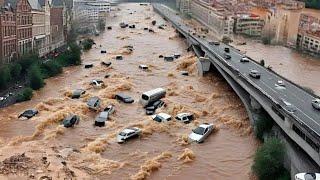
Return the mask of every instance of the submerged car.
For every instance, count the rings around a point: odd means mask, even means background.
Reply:
[[[118,99],[116,100],[121,101],[125,103],[133,103],[134,101],[131,97],[127,95],[122,93],[119,93],[115,95],[115,99]]]
[[[320,99],[314,99],[313,101],[312,99],[312,104],[313,108],[318,109],[316,110],[320,110]]]
[[[213,124],[203,123],[205,124],[200,124],[197,128],[193,129],[191,134],[189,135],[189,139],[198,143],[204,142],[204,141],[213,131],[215,127]]]
[[[171,120],[171,116],[168,114],[164,113],[160,113],[156,115],[151,116],[153,117],[151,118],[155,121],[160,122],[166,122]]]
[[[108,105],[104,110],[104,112],[108,112],[109,114],[109,115],[114,113],[115,109],[114,105],[110,104],[112,105]]]
[[[176,115],[175,119],[184,123],[190,123],[193,119],[194,121],[194,115],[191,113],[180,113]]]
[[[100,108],[100,104],[101,102],[100,98],[95,96],[96,97],[92,97],[88,100],[87,104],[89,108],[96,111],[97,110]]]
[[[102,80],[98,79],[95,79],[91,81],[90,84],[91,85],[96,88],[99,88],[104,87],[104,82]]]
[[[100,113],[99,114],[95,119],[95,126],[96,126],[100,127],[105,126],[105,122],[108,120],[109,114],[109,113],[104,111]]]
[[[118,55],[114,58],[117,60],[123,60],[123,56],[122,55]]]
[[[63,120],[62,125],[63,123],[63,126],[67,128],[72,127],[76,124],[78,124],[80,120],[80,117],[76,115],[71,115],[69,116]]]
[[[93,64],[87,64],[84,66],[86,69],[94,67],[93,66]]]
[[[28,119],[32,118],[33,117],[38,114],[38,110],[34,109],[30,109],[26,110],[21,114],[17,117],[19,118],[24,117]]]
[[[155,113],[156,109],[154,106],[148,106],[150,107],[146,107],[146,115],[153,115]]]
[[[74,99],[78,99],[79,98],[86,93],[86,91],[82,89],[75,89],[77,90],[73,91],[71,98]]]
[[[101,64],[107,67],[109,67],[112,63],[110,61],[108,62],[102,61]]]
[[[146,70],[148,70],[148,66],[143,64],[140,64],[139,67],[139,69]]]
[[[118,25],[122,28],[125,28],[129,25],[127,24],[123,22],[122,22]]]
[[[187,71],[180,71],[181,75],[185,76],[189,76],[189,72]]]
[[[259,79],[260,79],[261,75],[260,72],[259,72],[256,70],[250,70],[250,71],[249,75],[254,78]]]
[[[167,61],[174,61],[175,58],[172,56],[164,56],[164,60]]]
[[[140,129],[136,127],[128,127],[130,128],[126,128],[121,131],[117,136],[117,141],[118,143],[122,143],[126,141],[131,138],[139,136],[141,132],[141,129]]]
[[[320,173],[299,173],[295,175],[295,180],[320,180]]]

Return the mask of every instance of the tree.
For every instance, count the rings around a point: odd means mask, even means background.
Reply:
[[[260,65],[265,66],[265,62],[262,58],[262,60],[260,60]]]
[[[26,87],[28,88],[25,88],[22,92],[18,94],[17,99],[16,101],[19,102],[27,101],[31,99],[33,95],[33,91],[30,87]]]
[[[30,69],[28,75],[30,82],[30,86],[32,89],[37,90],[43,87],[44,86],[44,82],[41,72],[39,65],[32,65]]]
[[[320,9],[320,0],[305,0],[306,6],[308,8]]]
[[[105,26],[106,26],[105,20],[101,19],[99,19],[97,25],[97,29],[100,31],[104,31],[105,30]]]
[[[0,89],[2,89],[6,88],[8,84],[11,80],[12,78],[10,72],[10,70],[8,66],[5,66],[1,68],[0,71]]]
[[[263,134],[266,132],[270,131],[273,126],[273,124],[274,124],[272,119],[266,115],[261,115],[263,116],[259,117],[255,124],[255,134],[258,139],[263,140]]]
[[[20,77],[22,68],[20,64],[16,63],[12,64],[10,66],[10,71],[11,77],[16,79]]]
[[[279,139],[275,138],[271,138],[266,141],[265,142],[257,151],[254,158],[254,162],[252,168],[253,172],[258,176],[259,180],[264,180],[277,179],[283,176],[284,172],[286,171],[283,165],[285,152],[285,147],[284,145]]]
[[[95,42],[94,41],[93,39],[88,38],[82,41],[82,45],[84,50],[90,50]]]

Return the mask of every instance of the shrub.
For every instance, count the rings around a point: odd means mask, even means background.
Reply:
[[[284,145],[279,139],[275,138],[270,138],[259,148],[258,149],[255,155],[254,160],[252,167],[253,172],[258,176],[259,180],[264,180],[277,179],[283,176],[284,171],[286,171],[284,167],[283,166],[284,157],[285,153],[285,147]]]
[[[50,60],[45,63],[41,64],[41,70],[43,77],[52,77],[57,75],[61,73],[62,73],[62,67],[59,63],[59,62],[54,60]]]
[[[229,37],[227,36],[223,36],[222,41],[223,43],[228,44],[234,41]]]
[[[105,30],[105,26],[106,26],[105,20],[101,19],[100,18],[97,24],[97,26],[98,30],[103,31]]]
[[[92,47],[94,43],[93,39],[88,38],[82,41],[82,45],[84,50],[90,50]]]
[[[17,99],[16,101],[19,102],[27,101],[31,99],[33,95],[33,91],[30,87],[26,87],[28,88],[25,88],[22,92],[18,94]]]
[[[1,68],[0,71],[0,89],[2,89],[6,88],[8,84],[11,80],[12,78],[10,72],[10,70],[8,66],[5,66]]]
[[[28,72],[28,76],[30,81],[30,87],[35,90],[37,90],[43,87],[44,86],[44,82],[39,65],[33,65],[30,69],[29,74]]]
[[[22,68],[20,64],[16,63],[12,64],[10,66],[10,71],[11,77],[16,79],[20,77]]]
[[[259,117],[257,121],[256,120],[255,129],[255,134],[258,139],[263,140],[263,135],[264,133],[269,131],[272,128],[273,124],[273,120],[270,118],[266,116],[268,115],[262,115],[262,117]]]

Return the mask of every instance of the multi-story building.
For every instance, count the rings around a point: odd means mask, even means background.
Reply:
[[[17,47],[16,26],[16,18],[13,7],[9,4],[5,2],[0,0],[0,64],[7,63],[11,61],[12,59],[16,57],[17,53]]]
[[[299,21],[299,25],[297,41],[297,46],[298,48],[315,54],[319,54],[320,56],[320,19],[314,17],[307,14],[301,14]]]
[[[227,11],[224,7],[217,3],[218,4],[210,4],[201,0],[192,0],[190,4],[190,13],[193,17],[207,26],[217,34],[215,35],[222,37],[224,36],[231,37],[233,33],[234,25],[234,19],[233,14],[229,11]]]
[[[103,0],[82,0],[78,1],[75,1],[74,4],[74,14],[73,12],[74,21],[77,22],[82,29],[89,29],[94,28],[98,21],[101,19],[105,20],[106,16],[111,10],[111,5],[109,1]]]
[[[17,45],[18,51],[18,55],[20,56],[26,54],[31,53],[32,49],[32,18],[31,7],[28,1],[29,0],[5,0],[5,4],[10,4],[14,10],[16,17],[16,31],[18,46]]]
[[[41,7],[44,12],[44,22],[45,40],[42,52],[40,52],[44,55],[49,53],[51,49],[51,38],[50,34],[51,34],[50,15],[50,7],[51,5],[49,0],[39,0],[39,3]]]
[[[46,53],[45,46],[46,41],[45,26],[45,13],[40,4],[38,1],[39,0],[28,0],[29,4],[31,5],[32,11],[32,47],[34,51],[34,53],[37,53],[40,57],[44,55]]]
[[[235,23],[234,32],[237,34],[243,34],[249,36],[261,36],[263,27],[264,25],[264,20],[260,19],[260,17],[256,15],[252,14],[238,14],[235,19]]]
[[[52,5],[50,11],[50,16],[51,34],[51,51],[52,51],[63,46],[65,44],[64,27],[64,4],[62,0],[52,0]]]
[[[189,13],[190,11],[190,4],[191,0],[176,0],[176,6],[181,12],[185,13]]]

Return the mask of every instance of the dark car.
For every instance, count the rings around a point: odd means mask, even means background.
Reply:
[[[93,64],[87,64],[84,66],[86,69],[94,67],[93,66]]]
[[[152,25],[156,25],[156,20],[154,20],[150,23],[152,23]]]
[[[127,24],[123,22],[119,24],[121,28],[125,28],[129,25]]]
[[[250,70],[250,71],[249,75],[254,78],[259,79],[260,79],[261,75],[260,72],[259,72],[256,70]]]
[[[30,109],[26,110],[21,114],[17,117],[19,118],[24,117],[28,119],[32,118],[33,117],[38,114],[38,110],[34,109]]]
[[[105,126],[105,122],[108,120],[109,114],[110,113],[103,111],[105,112],[102,112],[96,117],[95,122],[95,126],[101,127]]]
[[[76,124],[78,124],[80,120],[80,117],[76,115],[71,115],[69,116],[63,120],[62,124],[67,128],[72,127]]]
[[[213,41],[208,43],[210,44],[208,45],[213,45],[217,46],[221,44],[220,43],[219,41]]]
[[[316,110],[320,110],[320,99],[314,99],[313,98],[312,103],[313,108],[318,109]]]
[[[110,26],[107,27],[108,30],[112,30],[112,27]]]
[[[225,49],[224,47],[224,51],[227,53],[231,52],[230,51],[230,48],[226,47]]]
[[[181,71],[181,73],[180,71],[181,75],[185,76],[189,76],[189,72],[187,71]]]
[[[223,55],[225,59],[230,60],[231,58],[231,56],[230,55],[225,53],[224,55]]]
[[[129,28],[133,29],[137,27],[135,25],[131,25],[130,24]]]
[[[118,60],[123,60],[123,56],[119,55],[117,55],[115,59]]]
[[[154,106],[149,106],[147,107],[146,108],[146,115],[153,115],[155,113],[156,109]]]
[[[121,101],[125,103],[133,103],[134,101],[131,97],[122,93],[117,93],[119,94],[115,95],[115,99],[118,99],[116,100]]]
[[[174,61],[174,57],[172,56],[165,56],[164,59],[166,61]]]
[[[157,100],[159,101],[155,101],[152,105],[153,106],[156,108],[160,108],[165,105],[165,102],[161,100]]]
[[[82,89],[76,89],[73,93],[71,98],[74,99],[78,99],[79,98],[86,93],[86,91]]]
[[[105,50],[101,50],[101,54],[104,54],[108,52]]]
[[[177,53],[175,53],[174,56],[177,60],[179,57],[181,57],[181,55]]]

